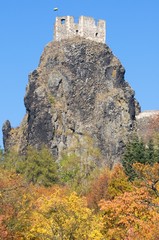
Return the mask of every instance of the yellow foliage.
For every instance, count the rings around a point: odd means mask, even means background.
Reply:
[[[64,195],[61,189],[57,189],[52,195],[45,197],[46,196],[39,197],[35,203],[36,207],[32,214],[31,219],[32,225],[27,235],[27,239],[59,239],[63,240],[74,239],[89,240],[93,239],[98,240],[103,239],[101,232],[102,225],[100,217],[95,216],[92,211],[87,206],[86,199],[78,197],[76,193],[74,192],[69,195]]]

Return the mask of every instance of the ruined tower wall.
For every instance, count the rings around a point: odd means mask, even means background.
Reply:
[[[54,39],[55,41],[59,41],[63,39],[66,39],[71,38],[77,36],[84,37],[84,38],[99,42],[105,43],[106,29],[106,24],[104,20],[100,20],[96,23],[94,19],[90,17],[81,16],[79,19],[78,23],[75,23],[74,18],[75,17],[69,16],[65,16],[63,17],[56,17],[56,19],[54,31]]]

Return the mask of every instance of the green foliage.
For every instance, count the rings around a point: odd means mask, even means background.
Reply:
[[[76,154],[72,154],[68,155],[69,154],[64,154],[60,162],[60,174],[61,182],[64,183],[75,182],[75,179],[79,171],[80,171],[79,160],[78,156]]]
[[[78,192],[79,193],[83,193],[88,190],[89,184],[89,183],[93,177],[93,174],[95,177],[98,168],[97,168],[96,164],[92,161],[87,159],[87,161],[85,158],[85,162],[81,157],[77,155],[72,153],[73,154],[64,154],[60,162],[60,170],[59,175],[60,173],[60,178],[61,182],[66,184],[67,185],[72,189]]]
[[[11,151],[5,152],[1,151],[0,156],[0,164],[4,169],[16,171],[17,165],[21,158],[22,159],[22,157],[20,157],[16,151],[12,150]]]
[[[125,172],[129,178],[130,180],[134,180],[137,176],[134,169],[133,168],[133,164],[135,163],[148,164],[152,165],[153,164],[159,160],[158,156],[159,156],[158,152],[159,152],[158,148],[156,148],[152,140],[150,140],[148,144],[144,144],[143,140],[138,138],[139,137],[134,137],[134,139],[130,142],[127,144],[125,152],[123,156],[122,162]]]
[[[1,147],[0,145],[0,165],[3,160],[3,149]]]
[[[51,105],[54,105],[55,103],[55,99],[50,93],[48,97],[48,98]]]
[[[144,163],[145,161],[145,147],[143,142],[141,139],[140,141],[138,137],[135,137],[132,141],[127,144],[125,152],[123,157],[122,162],[125,172],[129,177],[130,180],[133,180],[136,176],[135,172],[132,165],[136,162]]]
[[[52,154],[49,151],[46,147],[42,147],[41,150],[37,150],[33,148],[29,147],[27,152],[26,159],[23,161],[19,161],[18,163],[17,170],[19,173],[23,173],[26,178],[28,182],[32,182],[33,184],[37,184],[47,186],[47,187],[52,185],[53,184],[57,183],[58,179],[57,164],[53,158]]]
[[[42,147],[41,150],[37,150],[31,147],[29,147],[25,156],[20,156],[16,151],[12,150],[8,152],[4,153],[0,150],[0,164],[3,169],[11,170],[18,173],[23,174],[28,182],[32,182],[33,184],[37,184],[46,186],[50,186],[58,181],[58,166],[54,159],[52,155],[46,147]]]
[[[91,138],[85,135],[83,143],[79,141],[81,140],[76,137],[74,144],[71,148],[64,152],[60,161],[60,171],[59,171],[61,182],[64,183],[79,193],[83,193],[88,190],[90,181],[96,176],[99,169],[100,168],[96,165],[100,157],[100,153],[98,149],[93,146],[93,143]]]
[[[156,158],[157,156],[156,155],[157,153],[152,139],[150,139],[146,148],[145,149],[145,159],[146,161],[144,162],[151,165],[155,163],[157,159]]]

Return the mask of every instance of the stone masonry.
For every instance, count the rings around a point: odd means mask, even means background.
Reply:
[[[75,24],[74,17],[70,16],[64,16],[62,17],[56,17],[56,19],[54,31],[54,39],[55,41],[59,41],[63,39],[66,39],[71,38],[77,36],[83,37],[83,38],[91,40],[98,42],[105,43],[106,33],[106,23],[104,20],[100,20],[96,23],[94,19],[90,17],[82,16],[79,18],[79,22]]]

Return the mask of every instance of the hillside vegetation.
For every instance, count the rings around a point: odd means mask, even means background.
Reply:
[[[61,161],[55,161],[47,148],[43,147],[38,151],[32,148],[28,148],[27,154],[23,157],[18,155],[14,151],[6,153],[0,152],[0,224],[1,240],[11,239],[46,240],[52,239],[63,240],[75,239],[88,240],[117,240],[122,239],[127,240],[140,239],[155,240],[159,239],[159,141],[150,140],[148,145],[141,140],[136,137],[128,143],[124,154],[122,164],[117,164],[111,169],[106,167],[100,166],[92,160],[93,156],[100,157],[100,152],[96,149],[92,149],[88,142],[88,151],[85,150],[83,154],[75,154],[75,151],[65,152],[61,157]]]

